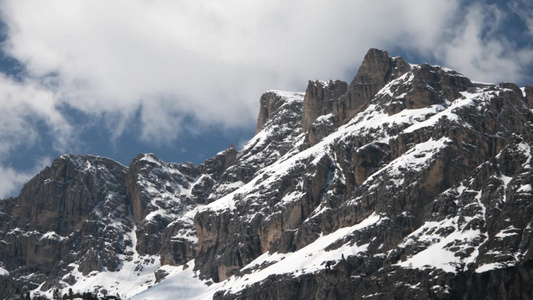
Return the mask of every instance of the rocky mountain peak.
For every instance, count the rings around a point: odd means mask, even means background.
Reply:
[[[307,132],[313,127],[313,123],[319,116],[331,114],[334,116],[333,124],[338,125],[343,124],[365,108],[369,103],[372,97],[386,84],[391,81],[398,78],[407,72],[411,70],[411,66],[399,57],[393,58],[389,56],[388,52],[376,49],[370,49],[365,56],[357,74],[348,86],[346,82],[339,81],[319,82],[320,81],[309,82],[304,100],[304,109],[302,125],[302,131]],[[319,132],[321,136],[328,133],[322,129],[315,128],[313,131]],[[320,138],[315,137],[311,137],[310,141],[317,140]]]
[[[366,84],[375,85],[375,88],[380,88],[390,81],[399,77],[407,72],[411,69],[410,65],[400,57],[390,57],[387,51],[372,48],[367,52],[361,65],[351,84]]]
[[[318,81],[309,81],[305,94],[303,105],[302,128],[302,132],[308,132],[314,122],[319,116],[333,113],[335,101],[339,99],[341,96],[345,95],[348,89],[348,85],[346,82],[338,80],[334,81],[324,82],[316,80]]]
[[[186,297],[225,299],[528,299],[532,298],[533,258],[533,136],[532,89],[506,82],[497,85],[474,82],[453,70],[426,64],[412,65],[381,50],[370,48],[351,84],[339,80],[309,81],[305,93],[270,90],[261,96],[256,135],[238,151],[232,146],[199,166],[189,163],[165,163],[152,154],[140,154],[126,167],[107,159],[91,156],[64,155],[30,181],[17,198],[0,201],[0,281],[8,287],[0,292],[2,298],[13,298],[17,289],[51,297],[53,289],[115,291],[133,299],[171,299],[186,288]]]
[[[53,231],[61,235],[69,233],[78,228],[83,221],[90,215],[94,208],[107,200],[110,192],[121,193],[123,180],[126,173],[126,168],[120,164],[110,159],[88,155],[64,155],[52,162],[51,166],[46,168],[24,186],[17,200],[17,206],[13,212],[17,226],[35,229],[41,231]]]

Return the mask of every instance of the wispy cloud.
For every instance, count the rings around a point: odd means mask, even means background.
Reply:
[[[57,99],[54,93],[29,80],[22,82],[15,81],[10,78],[0,74],[0,117],[0,164],[11,151],[22,144],[30,146],[39,141],[38,128],[38,122],[42,122],[47,125],[50,133],[56,137],[54,141],[55,147],[58,151],[64,150],[72,134],[72,128],[61,113],[56,108]]]
[[[0,199],[14,195],[19,192],[23,184],[50,162],[50,158],[41,158],[36,162],[34,167],[29,170],[18,170],[12,167],[10,159],[12,153],[21,147],[26,148],[34,147],[41,142],[40,126],[44,126],[50,135],[54,136],[53,145],[58,152],[64,151],[73,139],[72,127],[55,107],[56,99],[53,93],[30,81],[19,82],[0,74]]]
[[[510,10],[519,17],[520,21],[524,22],[527,27],[528,27],[528,31],[529,35],[533,35],[533,13],[532,15],[533,7],[533,2],[526,0],[515,0],[511,1],[505,1]]]
[[[529,71],[533,62],[533,44],[528,47],[519,48],[516,43],[508,39],[506,35],[501,33],[501,26],[505,18],[515,17],[509,15],[500,8],[494,5],[490,6],[475,4],[468,7],[460,14],[461,18],[453,29],[453,34],[447,43],[443,43],[441,47],[435,47],[435,53],[441,54],[443,60],[448,66],[456,69],[475,80],[499,83],[503,81],[510,81],[514,82],[530,80],[531,73]]]

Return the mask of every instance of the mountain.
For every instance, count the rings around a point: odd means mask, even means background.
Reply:
[[[310,81],[305,93],[272,91],[262,94],[255,136],[239,151],[233,146],[198,166],[190,163],[165,163],[152,154],[140,154],[126,167],[110,159],[87,155],[62,155],[25,185],[18,197],[0,201],[0,275],[2,299],[14,299],[29,292],[34,297],[93,292],[101,296],[113,294],[125,299],[521,299],[533,299],[533,165],[531,147],[533,143],[533,88],[507,83],[496,85],[473,81],[454,71],[438,66],[409,64],[400,57],[390,57],[386,51],[369,49],[353,81]]]

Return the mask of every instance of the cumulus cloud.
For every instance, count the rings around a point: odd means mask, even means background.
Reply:
[[[417,0],[385,1],[209,1],[80,1],[45,1],[14,0],[0,2],[1,17],[7,26],[7,38],[2,46],[4,51],[25,65],[26,79],[19,85],[0,77],[0,84],[10,86],[11,92],[0,94],[0,100],[11,117],[0,122],[1,153],[7,153],[23,142],[34,143],[39,138],[31,126],[24,126],[30,115],[35,115],[50,127],[58,148],[71,142],[80,125],[69,119],[61,107],[75,109],[106,125],[112,140],[134,125],[142,142],[173,143],[184,131],[200,133],[214,126],[225,128],[254,127],[260,94],[267,89],[303,90],[308,79],[338,79],[351,80],[365,52],[371,47],[398,49],[433,63],[441,63],[457,69],[473,79],[489,81],[524,80],[524,69],[531,66],[531,50],[515,48],[512,42],[496,32],[506,15],[499,7],[444,0],[434,1]],[[24,141],[16,140],[19,136],[29,137]]]
[[[25,64],[30,75],[41,80],[53,74],[53,90],[58,100],[89,114],[120,112],[123,120],[128,120],[136,110],[142,108],[143,125],[141,137],[164,135],[160,140],[173,140],[180,132],[180,119],[191,115],[200,123],[218,123],[226,127],[249,126],[254,122],[257,109],[257,100],[263,91],[269,89],[303,89],[307,79],[345,77],[348,70],[353,71],[368,48],[388,44],[400,37],[421,39],[421,43],[435,43],[435,31],[444,26],[449,15],[457,6],[451,1],[435,1],[431,8],[423,1],[328,2],[324,1],[245,1],[196,1],[192,2],[160,1],[153,2],[139,1],[118,2],[100,1],[54,1],[43,3],[23,1],[3,1],[2,13],[9,30],[5,51]]]

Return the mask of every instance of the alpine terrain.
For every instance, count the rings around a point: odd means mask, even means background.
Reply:
[[[88,155],[62,155],[26,184],[18,197],[0,201],[0,299],[50,298],[203,299],[533,299],[533,89],[506,82],[498,85],[476,82],[452,70],[426,64],[414,65],[378,49],[369,49],[353,81],[310,81],[305,92],[268,91],[261,96],[256,134],[240,151],[233,146],[200,164],[163,162],[152,154],[139,154],[128,167],[106,158]]]

